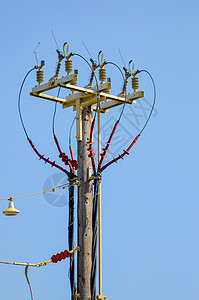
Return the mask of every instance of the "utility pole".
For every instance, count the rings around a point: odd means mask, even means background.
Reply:
[[[111,79],[106,77],[106,71],[104,67],[107,63],[103,58],[103,54],[101,50],[98,55],[98,65],[92,60],[92,66],[87,62],[92,71],[89,83],[84,88],[77,85],[78,70],[74,70],[72,74],[72,61],[70,58],[74,55],[78,56],[86,61],[82,56],[68,51],[68,44],[66,52],[66,42],[63,47],[64,56],[58,49],[58,63],[55,75],[47,82],[43,84],[43,70],[44,62],[42,61],[40,66],[36,66],[37,70],[37,79],[38,85],[32,88],[30,95],[47,100],[54,101],[62,105],[63,108],[72,107],[76,115],[76,136],[78,156],[78,180],[80,184],[78,188],[78,206],[77,210],[78,218],[77,231],[78,245],[80,248],[77,258],[77,290],[74,295],[74,286],[72,289],[72,299],[77,297],[81,300],[95,300],[96,296],[96,263],[97,255],[96,248],[95,239],[92,240],[92,235],[95,231],[98,217],[98,259],[99,283],[97,299],[100,300],[107,299],[102,294],[102,275],[101,210],[101,182],[99,182],[99,189],[97,195],[95,195],[95,180],[101,181],[101,173],[106,167],[124,156],[131,148],[135,141],[120,155],[101,168],[100,161],[105,157],[113,135],[117,125],[118,124],[126,104],[132,105],[136,99],[144,97],[144,91],[138,91],[138,83],[137,72],[130,72],[125,71],[125,76],[121,93],[117,95],[110,94],[111,86]],[[123,105],[120,117],[116,123],[106,146],[101,154],[100,137],[100,114],[108,113],[109,109]],[[92,136],[94,127],[93,116],[93,110],[98,116],[98,166],[96,168],[91,145],[93,143]],[[69,91],[69,95],[64,98],[60,98],[58,93],[57,97],[52,96],[45,92],[57,88],[61,88]],[[132,76],[132,87],[134,91],[126,95],[126,85],[130,76]],[[63,59],[65,59],[65,69],[67,76],[58,77],[61,65]],[[98,213],[95,206],[96,215],[93,218],[95,225],[92,224],[92,210],[95,202],[98,204]],[[92,181],[94,178],[94,195],[98,202],[92,201]],[[95,74],[95,70],[99,67],[99,84]],[[59,157],[68,159],[68,156],[61,152]],[[51,166],[56,166],[60,169],[66,171],[65,169],[61,168],[53,162],[50,162]],[[93,87],[92,82],[95,76],[96,85]],[[40,155],[40,159],[44,158],[45,162],[49,162],[49,160]],[[90,145],[91,150],[87,151]],[[72,270],[74,271],[74,264]],[[92,251],[94,252],[93,258]]]
[[[91,125],[92,119],[92,114],[91,107],[87,107],[82,110],[82,141],[78,141],[78,177],[81,185],[79,186],[78,193],[78,245],[80,248],[80,252],[78,252],[77,287],[77,292],[82,300],[90,300],[91,298],[90,278],[91,278],[92,251],[92,182],[93,181],[89,180],[91,173],[91,160],[88,156],[88,151],[87,151]]]

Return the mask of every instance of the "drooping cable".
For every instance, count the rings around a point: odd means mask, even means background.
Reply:
[[[154,93],[154,97],[150,113],[141,131],[140,130],[140,134],[143,132],[149,121],[151,117],[155,106],[156,98],[156,88],[154,80],[151,74],[146,70],[140,70],[140,73],[143,72],[147,73],[151,79],[153,85]]]
[[[69,172],[65,169],[56,164],[55,161],[53,162],[48,159],[50,158],[45,158],[43,154],[42,156],[35,147],[33,143],[29,138],[28,141],[30,144],[32,148],[39,158],[40,159],[41,159],[46,163],[50,164],[52,167],[56,167],[57,168],[63,172],[67,175],[69,175]]]
[[[94,194],[93,198],[92,217],[92,258],[91,277],[91,300],[95,300],[96,298],[96,280],[97,260],[97,238],[98,226],[97,217],[98,211],[99,193],[99,189],[100,179],[98,178],[96,179],[94,179]]]
[[[130,145],[125,151],[124,149],[122,154],[117,154],[119,155],[115,158],[114,158],[102,167],[99,170],[100,174],[103,171],[109,166],[115,162],[118,163],[116,162],[120,159],[124,159],[122,158],[126,155],[129,155],[129,152],[130,150],[137,141],[140,136],[140,135],[139,133]]]
[[[99,100],[99,87],[97,78],[95,73],[94,72],[94,77],[96,82],[97,92],[97,106],[98,108]],[[92,67],[88,61],[81,55],[77,53],[73,53],[74,56],[77,56],[84,60],[88,65],[90,67],[91,71],[93,71]],[[96,108],[93,120],[96,119],[97,111],[97,110]]]
[[[116,121],[114,126],[110,135],[107,144],[106,142],[106,147],[102,149],[104,151],[100,154],[101,156],[101,158],[98,164],[98,173],[100,169],[103,161],[106,156],[107,158],[107,155],[108,149],[111,143],[111,141],[115,132],[120,121],[125,107],[127,98],[126,93],[126,82],[122,71],[118,65],[112,62],[107,62],[107,64],[110,64],[115,66],[116,67],[117,67],[121,74],[124,82],[125,99],[121,112],[117,121]]]
[[[54,108],[53,119],[52,124],[52,128],[53,136],[55,136],[55,118],[57,110],[57,103],[56,101]],[[58,98],[60,93],[61,88],[62,87],[59,87],[57,95]]]
[[[118,155],[116,158],[114,158],[109,162],[102,167],[99,168],[98,171],[99,172],[101,173],[103,171],[109,166],[115,162],[116,162],[120,159],[123,159],[124,155],[129,155],[129,152],[131,148],[132,148],[139,138],[142,133],[146,127],[151,117],[155,106],[156,98],[156,89],[154,80],[151,74],[146,70],[141,70],[138,72],[146,72],[149,76],[151,79],[153,86],[154,92],[154,96],[152,105],[151,110],[147,119],[144,125],[139,133],[134,139],[132,143],[130,145],[126,150],[123,150],[123,153]]]
[[[69,137],[69,148],[71,156],[72,161],[74,161],[74,156],[73,152],[71,139],[72,131],[73,126],[76,118],[74,118],[70,128]]]
[[[117,67],[121,74],[124,82],[125,87],[124,91],[125,89],[125,100],[123,105],[122,108],[121,112],[118,119],[119,122],[123,114],[126,103],[127,98],[126,93],[126,87],[125,78],[123,73],[121,69],[116,63],[112,62],[108,62],[106,63],[114,66]]]
[[[59,157],[61,158],[64,163],[64,164],[69,166],[71,172],[74,173],[77,168],[77,162],[78,161],[74,160],[74,156],[71,154],[73,154],[72,147],[69,147],[72,158],[71,160],[69,159],[67,155],[63,152],[62,151],[57,138],[55,132],[55,119],[57,108],[57,101],[55,104],[53,116],[52,129],[54,140],[57,147],[59,153]],[[59,87],[57,95],[58,98],[60,93],[61,88],[62,87]]]
[[[52,256],[50,260],[35,264],[36,263],[24,263],[14,262],[4,261],[0,261],[0,264],[6,264],[18,266],[26,266],[28,265],[32,267],[36,267],[40,268],[41,266],[45,266],[50,263],[56,263],[61,261],[65,259],[70,257],[70,255],[78,251],[80,251],[80,247],[78,246],[69,251],[67,250],[62,251]]]
[[[72,144],[71,139],[72,131],[74,123],[76,118],[74,118],[71,125],[69,133],[69,146],[70,148]]]
[[[33,300],[33,295],[31,286],[28,274],[29,268],[29,264],[27,264],[25,268],[25,274],[27,282],[29,287],[31,298],[31,300]]]
[[[25,82],[28,76],[36,67],[35,67],[31,69],[30,69],[25,76],[21,85],[18,97],[18,110],[20,119],[22,126],[23,129],[27,139],[32,148],[39,157],[39,159],[42,159],[45,163],[49,163],[52,167],[55,167],[59,169],[65,173],[68,174],[68,172],[63,168],[59,166],[55,162],[50,161],[48,157],[47,160],[45,157],[38,152],[33,143],[29,137],[26,129],[25,126],[22,116],[21,109],[21,96],[24,85]]]
[[[74,224],[75,220],[74,213],[74,185],[69,188],[69,220],[68,231],[68,235],[69,251],[73,249],[74,243]],[[70,277],[71,295],[71,300],[75,300],[75,297],[74,297],[76,285],[75,280],[75,265],[74,254],[73,252],[70,256],[70,269],[69,267]]]
[[[15,199],[23,198],[26,197],[33,196],[37,195],[42,194],[53,191],[54,192],[59,189],[65,189],[66,187],[70,187],[70,185],[64,184],[59,186],[58,186],[51,188],[53,189],[48,189],[41,192],[38,192],[24,195],[13,197],[7,198],[9,197],[5,198],[0,198],[0,200],[10,200],[10,198]],[[74,182],[73,185],[77,184],[77,182]]]
[[[21,85],[18,97],[18,109],[19,115],[23,129],[28,140],[28,134],[23,121],[21,110],[21,95],[24,84],[28,76],[32,71],[36,69],[36,67],[34,67],[30,69],[26,74]]]

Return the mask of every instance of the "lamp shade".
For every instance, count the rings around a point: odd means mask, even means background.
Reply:
[[[7,209],[3,211],[4,215],[9,216],[14,216],[19,214],[20,212],[18,209],[14,208],[14,201],[13,203],[12,199],[10,199],[8,208]]]

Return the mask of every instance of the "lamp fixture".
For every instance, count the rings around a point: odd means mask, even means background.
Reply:
[[[8,208],[7,209],[3,211],[4,215],[9,216],[14,216],[19,214],[20,212],[18,209],[14,208],[14,206],[13,197],[11,197],[7,200],[11,200],[9,202]]]

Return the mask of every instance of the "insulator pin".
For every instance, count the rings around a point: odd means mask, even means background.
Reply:
[[[38,70],[36,73],[36,80],[40,86],[44,80],[43,78],[44,78],[43,74],[44,76],[44,72],[42,70]]]
[[[132,89],[133,87],[134,91],[138,91],[137,90],[139,87],[139,81],[138,77],[132,77]]]
[[[100,83],[104,83],[106,79],[106,69],[102,68],[100,68],[99,71],[99,80],[102,82]]]
[[[68,58],[65,62],[65,71],[66,71],[68,75],[70,75],[72,71],[72,61],[69,59]]]

